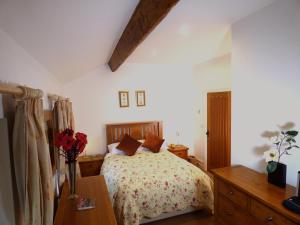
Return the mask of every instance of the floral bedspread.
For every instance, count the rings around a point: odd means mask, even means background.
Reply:
[[[163,151],[159,153],[153,153],[147,152],[139,153],[133,156],[113,155],[110,153],[106,155],[101,171],[105,178],[108,188],[118,224],[131,225],[138,225],[142,218],[152,218],[158,216],[163,213],[173,212],[179,210],[183,210],[189,207],[213,209],[213,189],[211,179],[203,172],[198,168],[184,160],[179,158],[167,151]]]

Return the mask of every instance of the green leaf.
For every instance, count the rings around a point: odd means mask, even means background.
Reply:
[[[292,141],[292,138],[288,138],[287,140],[286,138],[286,142],[288,142],[288,143]]]
[[[295,145],[294,145],[291,147],[300,148],[299,146]]]
[[[292,130],[291,131],[287,131],[286,134],[290,136],[294,137],[298,135],[298,131]]]
[[[273,144],[278,145],[281,144],[279,143],[281,142],[277,142]]]
[[[288,150],[292,149],[292,146],[288,147],[285,149]]]
[[[277,162],[273,161],[272,161],[270,162],[269,162],[266,168],[267,172],[270,173],[274,172],[277,168]]]

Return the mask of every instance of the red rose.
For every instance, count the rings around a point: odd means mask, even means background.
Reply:
[[[86,145],[85,143],[81,142],[79,142],[77,146],[77,148],[80,154],[81,153],[82,153]]]
[[[77,132],[75,135],[75,137],[78,141],[83,143],[86,144],[87,144],[87,136],[83,133]]]
[[[65,129],[62,133],[65,135],[69,136],[73,136],[74,135],[74,131],[72,129],[66,128],[68,129]]]
[[[55,146],[59,148],[62,147],[62,150],[60,150],[64,152],[64,154],[67,163],[76,160],[77,156],[81,153],[82,153],[87,143],[87,136],[83,133],[79,133],[81,132],[76,133],[75,138],[73,137],[74,133],[75,132],[71,129],[65,129],[65,130],[57,134],[56,134],[54,142]]]
[[[71,136],[64,136],[63,140],[63,144],[62,146],[65,151],[67,151],[71,150],[75,142],[75,139]]]

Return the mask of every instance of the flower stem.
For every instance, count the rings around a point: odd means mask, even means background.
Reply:
[[[278,147],[278,155],[279,153],[278,162],[279,164],[281,157],[285,152],[287,150],[284,150],[281,154],[281,147],[284,141],[287,136],[286,133],[281,140],[281,141]]]

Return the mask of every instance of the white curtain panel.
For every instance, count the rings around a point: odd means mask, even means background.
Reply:
[[[68,128],[74,130],[74,119],[72,107],[72,103],[68,100],[62,99],[58,99],[54,104],[53,112],[54,128],[54,133],[56,134]],[[65,180],[66,170],[65,161],[64,157],[59,154],[59,149],[55,148],[55,154],[56,176],[56,194],[59,198],[59,195],[61,187]],[[80,171],[77,164],[77,170],[79,177],[80,175]]]
[[[17,106],[16,110],[13,137],[13,147],[14,165],[17,189],[18,213],[17,211],[18,217],[17,225],[53,225],[53,185],[51,164],[49,150],[49,146],[47,142],[44,124],[44,114],[42,100],[42,91],[25,87],[21,87],[25,93],[23,97],[17,101]]]

